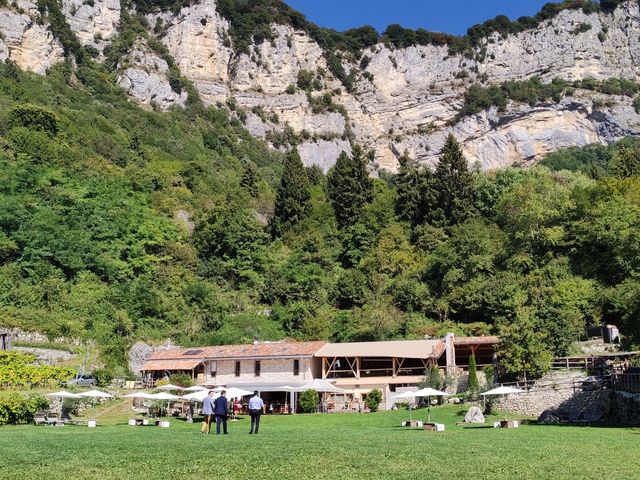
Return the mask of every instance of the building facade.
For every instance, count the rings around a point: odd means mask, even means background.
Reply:
[[[264,392],[272,392],[272,398],[282,402],[288,388],[300,388],[314,380],[325,380],[344,392],[325,396],[327,408],[338,410],[362,410],[366,395],[373,390],[381,390],[384,394],[382,408],[390,408],[396,392],[414,388],[424,380],[426,372],[435,367],[454,375],[468,368],[470,355],[474,355],[480,368],[493,364],[495,347],[499,340],[497,337],[457,337],[449,333],[445,339],[374,342],[334,343],[320,342],[271,342],[162,351],[152,354],[142,369],[144,382],[151,386],[158,380],[177,372],[189,374],[198,384],[209,386],[232,386]]]
[[[327,342],[275,342],[252,344],[208,347],[162,351],[152,354],[141,370],[146,383],[152,382],[175,373],[185,373],[191,376],[198,384],[210,386],[244,384],[263,384],[304,383],[312,380],[320,375],[319,361],[313,355]]]

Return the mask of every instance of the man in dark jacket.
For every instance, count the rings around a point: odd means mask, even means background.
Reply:
[[[224,434],[228,434],[227,427],[227,420],[229,411],[228,406],[228,401],[226,397],[226,391],[223,390],[218,398],[215,399],[214,404],[214,413],[216,420],[216,434],[219,435],[220,433],[220,426],[222,422]]]

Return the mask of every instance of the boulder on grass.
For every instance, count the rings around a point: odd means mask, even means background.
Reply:
[[[563,419],[561,414],[559,412],[552,410],[545,410],[539,417],[537,421],[538,424],[556,424],[561,423]]]
[[[473,405],[468,411],[465,416],[465,423],[480,424],[485,423],[485,419],[481,409]]]

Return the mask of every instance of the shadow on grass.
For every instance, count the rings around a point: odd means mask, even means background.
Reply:
[[[533,421],[529,423],[530,426],[539,427],[585,427],[607,429],[625,429],[634,430],[634,428],[628,425],[611,423],[603,422],[581,423],[563,423],[541,424]],[[632,433],[640,433],[639,431]]]

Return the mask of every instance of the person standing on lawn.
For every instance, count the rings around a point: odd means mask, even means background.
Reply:
[[[229,414],[229,410],[228,401],[226,397],[226,391],[223,390],[218,398],[215,399],[213,409],[216,421],[216,434],[219,435],[220,433],[220,427],[222,423],[223,429],[224,434],[228,434],[227,425],[227,419]]]
[[[249,400],[248,405],[249,410],[251,419],[251,427],[250,434],[258,434],[259,430],[260,421],[260,417],[263,412],[264,406],[264,401],[260,398],[258,390],[256,390],[253,397]]]
[[[214,403],[213,398],[214,392],[210,391],[207,397],[204,398],[203,403],[202,412],[204,416],[204,421],[201,428],[201,433],[205,433],[209,434],[210,432],[212,419],[214,414]]]

